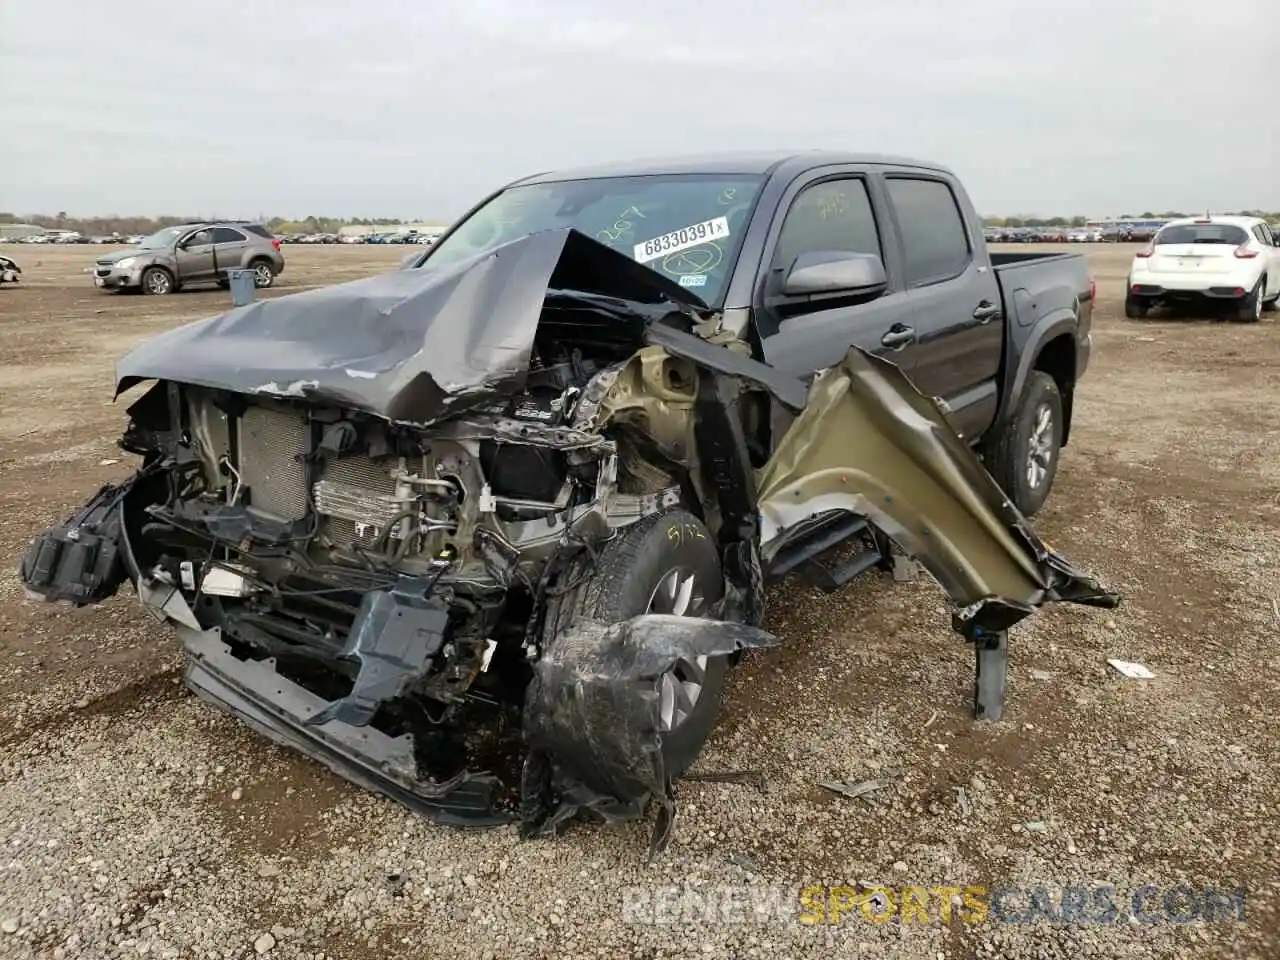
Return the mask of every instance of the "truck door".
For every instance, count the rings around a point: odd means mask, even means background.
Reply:
[[[949,409],[948,420],[960,436],[973,441],[992,424],[998,409],[997,380],[1002,359],[1004,328],[1001,294],[981,237],[972,233],[956,190],[943,174],[918,171],[885,173],[884,183],[901,249],[909,308],[917,340],[912,347],[911,379],[922,392],[943,400]]]
[[[779,370],[801,378],[841,362],[852,345],[899,362],[912,339],[905,329],[907,294],[897,270],[896,251],[886,240],[882,213],[876,207],[866,172],[820,172],[790,187],[779,206],[787,211],[779,224],[775,222],[764,250],[753,313],[765,360]],[[817,251],[841,251],[877,255],[884,261],[890,286],[876,297],[822,299],[819,303],[805,297],[786,297],[780,292],[787,273],[800,254]]]

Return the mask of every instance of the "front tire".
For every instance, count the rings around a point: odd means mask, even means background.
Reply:
[[[1251,323],[1260,321],[1263,307],[1262,300],[1264,289],[1265,277],[1262,277],[1254,286],[1250,292],[1239,304],[1237,318],[1241,322]]]
[[[152,266],[143,271],[140,280],[140,285],[143,292],[149,295],[167,295],[174,292],[175,286],[174,277],[167,269],[157,266]]]
[[[1064,426],[1062,397],[1056,381],[1045,371],[1033,370],[1029,376],[1015,412],[994,440],[984,451],[984,458],[989,472],[1024,517],[1035,516],[1047,499],[1056,475]]]
[[[650,612],[702,617],[722,597],[723,577],[716,543],[703,523],[691,513],[677,509],[637,522],[623,530],[598,552],[593,577],[574,592],[561,598],[547,618],[548,640],[579,616],[612,623]],[[694,762],[716,723],[728,672],[728,657],[720,656],[679,663],[661,680],[659,709],[664,766],[669,777],[678,777]]]

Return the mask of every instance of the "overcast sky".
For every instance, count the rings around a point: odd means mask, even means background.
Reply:
[[[1275,0],[793,0],[764,3],[753,0],[219,0],[212,2],[0,0],[0,211],[87,214],[328,215],[449,219],[484,191],[527,172],[608,159],[738,148],[830,148],[907,154],[951,165],[984,213],[1108,214],[1252,207],[1280,210],[1280,11]]]

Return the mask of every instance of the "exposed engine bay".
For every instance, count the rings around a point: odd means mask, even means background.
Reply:
[[[674,811],[671,783],[702,744],[698,737],[672,755],[680,717],[714,717],[718,665],[779,641],[762,629],[765,571],[800,535],[840,513],[867,517],[880,544],[891,539],[920,559],[956,602],[956,627],[970,640],[1002,630],[1052,599],[1109,606],[1115,598],[1042,546],[938,412],[889,364],[856,353],[808,385],[775,374],[681,289],[570,230],[526,237],[441,276],[393,275],[251,305],[160,337],[120,362],[119,390],[154,381],[131,406],[122,448],[142,458],[138,472],[32,543],[20,572],[30,595],[81,605],[103,601],[128,578],[148,611],[175,627],[189,655],[188,685],[263,733],[446,823],[522,822],[528,834],[552,830],[586,809],[611,820],[639,816],[652,799],[663,808],[654,844],[665,841]],[[594,593],[612,575],[618,595],[648,575],[642,596],[610,605]],[[784,436],[769,436],[770,409],[779,405],[795,417]]]

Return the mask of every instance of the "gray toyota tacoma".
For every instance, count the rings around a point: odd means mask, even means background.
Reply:
[[[914,556],[953,600],[952,626],[976,649],[975,706],[980,717],[1000,715],[1008,628],[1049,600],[1112,607],[1118,599],[1046,547],[1023,518],[1041,503],[1068,428],[1073,388],[1088,356],[1089,282],[1077,258],[1050,256],[993,264],[964,191],[946,170],[909,161],[823,154],[691,159],[528,178],[480,202],[410,269],[249,305],[159,335],[119,361],[116,393],[138,390],[121,444],[141,465],[28,547],[19,570],[29,596],[80,605],[102,602],[129,579],[146,610],[175,630],[188,655],[188,686],[265,734],[444,823],[521,823],[526,836],[554,831],[579,813],[626,820],[656,802],[655,849],[670,835],[675,781],[697,756],[715,721],[728,671],[746,649],[780,642],[762,627],[768,583],[794,570],[833,590],[858,572]]]

